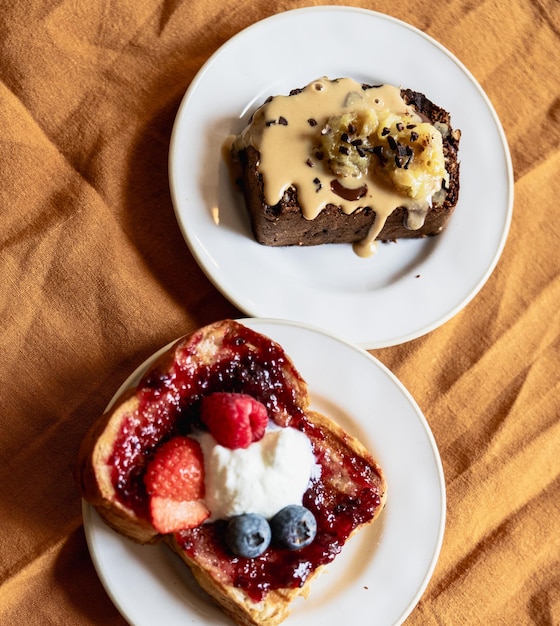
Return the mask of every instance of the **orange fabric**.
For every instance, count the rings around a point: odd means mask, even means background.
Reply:
[[[1,345],[0,390],[0,624],[124,624],[95,574],[84,540],[79,495],[71,475],[77,448],[86,429],[132,369],[169,340],[211,321],[240,314],[207,280],[186,247],[174,217],[167,183],[167,157],[171,128],[182,95],[205,60],[226,40],[253,22],[279,11],[316,3],[296,1],[126,0],[119,2],[28,1],[0,5],[0,269]],[[509,140],[515,172],[515,205],[511,232],[501,260],[480,294],[455,318],[426,336],[403,345],[372,352],[395,372],[418,401],[432,428],[443,459],[448,495],[448,521],[441,555],[431,583],[406,624],[560,624],[559,316],[560,291],[557,214],[560,167],[560,5],[552,0],[515,0],[505,3],[452,0],[436,11],[432,1],[372,1],[346,3],[385,12],[421,28],[457,55],[479,80],[495,106]]]

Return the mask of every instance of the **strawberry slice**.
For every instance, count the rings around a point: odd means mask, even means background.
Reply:
[[[144,475],[144,481],[150,500],[150,509],[152,524],[157,531],[164,534],[196,527],[202,523],[210,514],[202,499],[204,495],[204,460],[202,450],[198,442],[186,436],[177,436],[163,444],[158,448]]]
[[[202,422],[206,424],[210,432],[219,444],[230,449],[246,448],[252,443],[261,439],[264,435],[268,420],[266,407],[251,396],[246,394],[222,392],[217,392],[202,398],[200,415]]]
[[[177,500],[195,500],[204,497],[204,463],[203,454],[199,443],[190,437],[182,436],[177,436],[163,444],[158,448],[154,457],[148,466],[144,477],[144,481],[149,495],[171,498]]]
[[[152,496],[150,503],[150,508],[152,520],[152,524],[157,531],[164,534],[186,530],[199,526],[203,521],[209,517],[210,513],[202,500],[179,501],[172,498],[157,496]]]

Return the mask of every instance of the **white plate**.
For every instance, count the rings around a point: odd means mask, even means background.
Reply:
[[[352,538],[326,572],[314,582],[308,600],[298,599],[285,626],[338,626],[350,617],[373,615],[377,626],[401,624],[416,604],[428,583],[439,555],[445,525],[445,485],[440,457],[428,424],[414,400],[392,373],[367,352],[329,334],[298,323],[261,319],[245,319],[241,323],[278,341],[290,356],[309,386],[313,407],[335,419],[349,432],[358,437],[375,456],[385,471],[388,488],[387,504],[378,521]],[[89,548],[97,571],[108,593],[125,618],[134,626],[177,625],[207,626],[230,623],[193,581],[187,567],[165,546],[140,546],[108,529],[91,506],[84,504],[84,525]],[[145,368],[155,359],[155,355],[129,378],[119,391],[136,384]]]
[[[470,73],[449,51],[420,31],[393,18],[367,10],[335,6],[306,8],[279,14],[248,27],[221,47],[207,62],[189,86],[177,115],[171,139],[169,162],[170,186],[177,219],[192,254],[215,286],[247,315],[300,321],[324,328],[367,349],[399,344],[427,333],[457,314],[483,286],[498,261],[507,236],[513,205],[513,178],[510,154],[502,128],[490,101]],[[441,237],[382,245],[376,257],[360,259],[344,244],[302,248],[273,248],[260,245],[253,239],[242,196],[232,185],[220,151],[226,136],[240,132],[251,114],[269,95],[283,94],[325,75],[331,78],[346,76],[368,83],[390,83],[418,90],[452,113],[452,124],[463,132],[460,148],[461,172],[460,200],[446,232]],[[214,210],[219,209],[219,225],[212,219]]]

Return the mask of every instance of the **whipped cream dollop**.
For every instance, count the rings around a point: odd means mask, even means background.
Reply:
[[[257,513],[269,519],[285,506],[292,504],[301,504],[303,496],[308,487],[311,478],[319,472],[308,436],[292,427],[269,429],[260,441],[252,443],[247,449],[230,449],[218,444],[210,433],[201,433],[198,437],[204,456],[205,478],[205,502],[212,515],[208,521],[228,518],[246,513]]]

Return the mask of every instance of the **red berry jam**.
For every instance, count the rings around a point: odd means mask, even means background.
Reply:
[[[244,589],[256,602],[272,589],[301,587],[316,568],[333,560],[340,551],[349,535],[360,525],[373,519],[381,502],[380,476],[371,460],[354,455],[342,440],[333,438],[318,426],[310,423],[301,404],[296,384],[285,376],[287,370],[300,385],[301,379],[279,346],[265,337],[241,325],[235,325],[226,335],[211,365],[203,367],[192,358],[197,344],[187,343],[180,348],[171,371],[155,368],[149,371],[140,382],[140,406],[124,421],[109,462],[113,466],[112,479],[119,500],[141,517],[149,519],[148,500],[143,481],[145,470],[157,447],[169,438],[204,428],[199,419],[199,407],[202,396],[218,391],[247,393],[266,405],[270,417],[280,426],[291,426],[304,432],[310,439],[317,462],[321,467],[321,477],[313,480],[304,497],[303,504],[313,512],[317,521],[317,536],[311,544],[299,550],[292,551],[271,545],[259,558],[247,559],[233,556],[225,544],[225,521],[208,524],[176,534],[176,540],[186,553],[202,561],[220,580]]]

